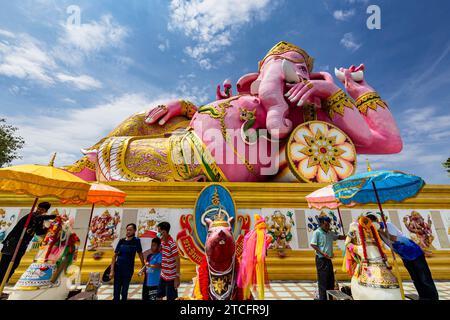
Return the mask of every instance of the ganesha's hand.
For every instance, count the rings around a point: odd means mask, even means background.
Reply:
[[[349,69],[343,68],[338,69],[340,70],[335,70],[337,78],[343,83],[348,94],[355,100],[364,94],[376,91],[365,81],[364,72],[365,68],[364,64],[360,64],[360,66],[356,67],[353,65],[348,68]]]
[[[339,88],[334,82],[332,77],[329,73],[323,72],[311,74],[311,80],[303,80],[302,82],[294,84],[286,84],[290,90],[284,95],[291,103],[295,103],[299,106],[302,106],[308,100],[312,101],[316,98],[323,99],[327,99],[339,90]]]
[[[145,119],[145,123],[150,124],[155,124],[158,120],[158,124],[162,126],[163,125],[172,118],[176,116],[181,114],[181,107],[179,101],[173,101],[175,102],[170,102],[165,105],[159,105],[150,110],[147,115]]]

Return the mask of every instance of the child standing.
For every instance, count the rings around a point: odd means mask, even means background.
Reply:
[[[142,300],[156,300],[160,278],[161,269],[162,255],[160,251],[161,245],[161,239],[157,238],[152,239],[151,252],[147,257],[146,266],[146,272],[142,292]]]

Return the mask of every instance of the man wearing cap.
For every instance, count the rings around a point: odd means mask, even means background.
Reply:
[[[327,300],[327,296],[326,294],[327,290],[333,290],[335,285],[334,273],[332,260],[333,256],[333,242],[336,240],[345,240],[345,236],[332,232],[330,228],[331,219],[327,215],[322,215],[318,218],[320,226],[314,232],[310,243],[311,247],[316,251],[316,265],[318,281],[319,296],[319,300]]]
[[[43,202],[38,205],[37,210],[32,215],[32,217],[29,223],[20,247],[9,276],[8,281],[14,273],[15,269],[19,266],[21,260],[26,251],[29,244],[35,235],[41,236],[46,234],[47,230],[44,224],[44,221],[56,219],[56,215],[46,215],[51,206],[51,204],[47,202]],[[2,255],[0,263],[0,283],[2,282],[17,245],[26,223],[28,216],[27,214],[26,216],[22,217],[7,236],[3,242]]]

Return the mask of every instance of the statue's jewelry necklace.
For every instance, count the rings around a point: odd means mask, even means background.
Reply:
[[[209,286],[209,291],[212,296],[217,300],[223,300],[230,297],[235,287],[235,255],[233,255],[232,261],[228,269],[224,271],[218,271],[211,267],[208,256],[206,258],[208,266]]]

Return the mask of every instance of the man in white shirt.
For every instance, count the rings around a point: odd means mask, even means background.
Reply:
[[[432,275],[422,250],[415,242],[408,238],[393,224],[386,221],[389,237],[384,228],[379,230],[380,238],[389,246],[393,248],[394,252],[398,254],[402,259],[405,267],[408,271],[421,300],[438,300],[439,298],[437,290],[433,280]],[[379,222],[377,217],[371,213],[365,215],[374,222]],[[383,222],[379,224],[383,227]]]

